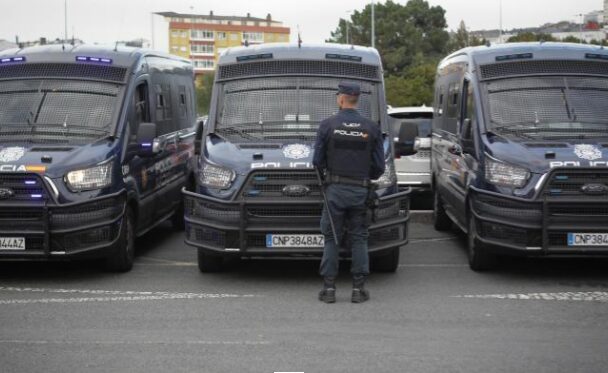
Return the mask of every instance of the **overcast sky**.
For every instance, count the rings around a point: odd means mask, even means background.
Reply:
[[[110,43],[117,40],[141,38],[151,39],[151,26],[154,21],[156,48],[166,50],[166,24],[158,17],[152,22],[151,12],[164,11],[207,13],[212,10],[218,15],[244,15],[249,11],[253,16],[264,17],[268,13],[292,28],[292,41],[296,40],[296,29],[299,24],[304,42],[321,42],[330,36],[330,31],[334,30],[340,17],[346,17],[348,11],[362,8],[370,1],[360,0],[159,0],[68,0],[68,26],[70,37],[73,31],[77,37],[89,43]],[[21,40],[31,40],[44,36],[48,38],[62,37],[64,32],[64,0],[0,0],[0,39],[14,40],[17,34]],[[503,0],[503,25],[505,29],[517,27],[536,26],[549,22],[581,19],[575,15],[603,8],[603,0]],[[440,5],[445,9],[449,28],[456,29],[460,21],[464,19],[469,29],[484,29],[499,28],[499,0],[428,0],[433,5]]]

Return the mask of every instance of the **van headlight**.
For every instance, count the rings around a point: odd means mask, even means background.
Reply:
[[[202,168],[199,172],[199,181],[201,185],[217,189],[226,189],[230,187],[236,176],[235,172],[232,170],[205,162]]]
[[[393,185],[397,182],[396,172],[395,171],[394,164],[391,162],[387,162],[385,166],[385,172],[378,179],[373,181],[378,187],[380,189],[389,187]]]
[[[112,176],[113,162],[110,161],[90,168],[72,171],[66,174],[65,180],[69,189],[74,192],[99,189],[106,187],[112,183]]]
[[[487,181],[495,185],[516,188],[521,188],[526,184],[530,176],[530,172],[527,169],[515,166],[493,159],[487,156],[485,164],[485,177]]]

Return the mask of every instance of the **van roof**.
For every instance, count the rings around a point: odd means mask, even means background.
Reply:
[[[130,67],[143,56],[155,56],[185,63],[190,64],[190,61],[182,58],[165,53],[145,49],[120,46],[117,47],[109,45],[91,45],[83,44],[74,46],[69,44],[54,44],[50,45],[36,46],[24,48],[14,48],[0,51],[0,58],[4,58],[18,56],[26,56],[26,62],[46,63],[70,63],[75,62],[76,57],[86,57],[107,58],[112,60],[112,65],[123,67]]]
[[[274,43],[270,44],[253,45],[246,47],[240,47],[230,48],[224,51],[220,56],[218,65],[237,63],[237,57],[249,56],[260,54],[273,54],[272,59],[307,60],[325,60],[328,54],[334,54],[342,56],[348,56],[359,57],[361,63],[371,65],[381,66],[381,60],[378,52],[375,48],[360,46],[329,43],[313,44],[304,44],[300,45],[291,43]]]
[[[585,59],[585,54],[592,53],[604,54],[608,57],[608,50],[600,46],[557,42],[528,42],[524,43],[510,43],[488,46],[478,46],[465,48],[455,52],[445,58],[440,65],[445,65],[453,59],[462,56],[469,56],[477,64],[481,64],[496,63],[496,57],[501,56],[525,53],[533,53],[534,59],[555,60],[561,60],[568,59],[570,60]]]

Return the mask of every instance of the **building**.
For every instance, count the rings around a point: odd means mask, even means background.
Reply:
[[[17,44],[10,42],[6,40],[0,39],[0,51],[17,47]]]
[[[224,50],[230,47],[254,44],[281,42],[289,42],[290,28],[284,27],[282,22],[273,20],[269,13],[266,18],[252,17],[249,13],[244,17],[215,15],[211,11],[209,15],[181,14],[173,12],[161,12],[156,14],[164,17],[169,22],[169,52],[192,60],[196,74],[214,71],[219,56]]]

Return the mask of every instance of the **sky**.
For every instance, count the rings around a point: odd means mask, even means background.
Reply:
[[[151,39],[153,28],[156,49],[167,50],[166,22],[160,17],[150,15],[154,12],[170,11],[208,14],[211,9],[217,15],[245,15],[249,12],[252,16],[264,17],[271,12],[273,19],[282,21],[292,29],[292,41],[296,40],[298,25],[304,42],[319,43],[330,37],[330,32],[336,28],[339,18],[346,18],[349,12],[361,9],[371,1],[360,0],[151,0],[67,0],[68,10],[68,33],[88,43],[111,43],[117,40],[129,40],[139,38]],[[34,40],[42,36],[53,39],[64,35],[64,0],[0,0],[0,39],[14,41],[17,34],[21,40]],[[537,26],[550,22],[565,20],[575,21],[581,19],[576,15],[603,8],[603,0],[503,0],[503,29]],[[431,5],[438,5],[445,8],[449,29],[456,29],[462,19],[468,28],[474,30],[499,28],[499,0],[428,0]],[[406,0],[396,0],[405,4]]]

